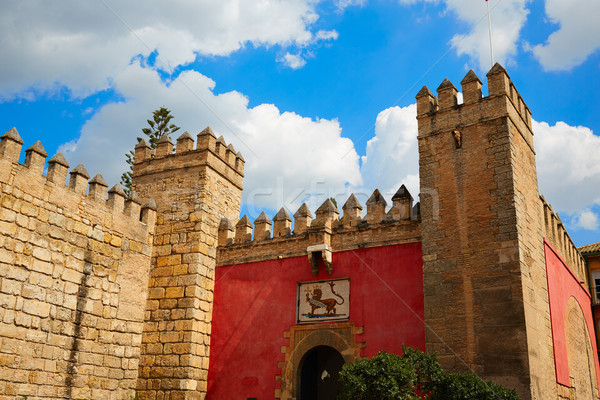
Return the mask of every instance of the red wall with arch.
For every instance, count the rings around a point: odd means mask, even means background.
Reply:
[[[593,332],[595,332],[591,306],[591,297],[588,291],[571,270],[563,259],[546,240],[544,245],[547,274],[549,299],[555,363],[557,382],[567,387],[571,387],[565,325],[566,312],[568,300],[573,296],[581,308],[586,322],[594,355],[597,354],[597,347]],[[594,357],[596,372],[596,379],[600,384],[600,371],[598,358]]]
[[[284,335],[296,322],[297,282],[350,277],[350,321],[364,328],[364,334],[356,336],[357,341],[366,343],[360,356],[371,357],[381,350],[399,354],[404,344],[425,350],[423,276],[421,242],[355,250],[333,253],[333,273],[329,277],[322,267],[318,277],[313,277],[307,256],[219,267],[216,271],[207,400],[223,400],[256,398],[260,400],[273,399],[275,390],[280,385],[274,378],[280,372],[277,363],[283,360],[282,347],[289,344]]]

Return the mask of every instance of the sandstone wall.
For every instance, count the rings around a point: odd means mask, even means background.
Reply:
[[[543,247],[543,215],[538,193],[530,112],[503,68],[497,63],[488,74],[489,97],[482,97],[482,82],[471,70],[462,81],[464,104],[457,104],[457,89],[447,79],[438,87],[436,98],[425,86],[417,96],[421,187],[423,252],[427,346],[429,351],[437,351],[444,366],[454,370],[470,371],[517,390],[522,399],[556,399],[556,394]]]
[[[0,398],[17,398],[130,399],[134,393],[138,367],[155,213],[150,205],[142,209],[135,198],[126,202],[121,188],[115,186],[106,201],[107,188],[101,176],[97,176],[88,185],[85,168],[79,166],[71,172],[70,186],[65,186],[68,165],[60,153],[50,160],[47,177],[43,175],[45,152],[39,142],[26,151],[25,166],[18,162],[22,141],[14,128],[3,136],[0,145]]]
[[[167,135],[162,138],[154,151],[143,141],[136,148],[133,179],[133,186],[143,199],[156,196],[158,215],[152,255],[152,268],[148,282],[149,292],[145,318],[140,375],[137,385],[139,395],[144,399],[176,400],[181,399],[204,399],[206,395],[210,348],[210,340],[218,226],[221,218],[239,215],[244,161],[240,154],[235,152],[231,145],[226,146],[222,138],[217,139],[208,127],[199,134],[196,149],[192,137],[186,132],[178,138],[175,154],[173,144]]]
[[[511,148],[510,158],[512,166],[512,195],[516,218],[516,231],[518,235],[518,251],[526,325],[528,353],[530,369],[532,399],[553,398],[557,396],[554,386],[555,374],[549,303],[546,263],[544,255],[543,237],[544,218],[538,190],[535,156],[532,145],[532,132],[520,121],[511,119],[509,125]]]

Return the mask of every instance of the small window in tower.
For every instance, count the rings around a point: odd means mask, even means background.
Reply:
[[[595,304],[600,304],[600,270],[596,270],[592,272],[593,282],[594,303]]]

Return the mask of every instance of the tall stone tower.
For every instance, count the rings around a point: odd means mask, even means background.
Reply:
[[[447,78],[439,87],[437,99],[425,86],[417,95],[418,132],[420,167],[426,334],[427,351],[436,351],[444,367],[457,371],[470,371],[517,390],[522,399],[556,399],[556,389],[543,244],[543,212],[538,190],[530,111],[515,88],[504,68],[497,64],[487,73],[489,96],[482,97],[482,83],[472,70],[462,79],[463,104],[457,104],[457,90]]]
[[[173,144],[168,136],[162,136],[154,152],[144,140],[136,146],[133,173],[133,189],[141,199],[155,198],[157,207],[157,218],[143,337],[137,389],[143,399],[177,400],[182,399],[204,399],[206,395],[218,226],[221,218],[238,219],[240,207],[244,161],[241,155],[235,151],[232,145],[226,146],[222,138],[217,139],[209,127],[198,135],[196,150],[193,139],[187,131],[177,139],[176,152],[173,154]]]

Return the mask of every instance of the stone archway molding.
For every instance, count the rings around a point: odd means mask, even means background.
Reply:
[[[289,346],[282,347],[282,352],[285,356],[284,361],[277,362],[281,373],[275,377],[277,381],[281,382],[281,387],[275,390],[275,398],[282,400],[297,400],[298,387],[296,381],[301,360],[308,351],[318,346],[328,346],[339,352],[347,364],[360,357],[360,350],[365,347],[365,343],[356,341],[356,336],[364,333],[363,327],[356,327],[353,322],[339,322],[341,323],[301,325],[292,326],[289,331],[284,332],[284,337],[289,339]]]
[[[568,300],[564,317],[565,321],[566,344],[570,381],[570,398],[594,399],[598,399],[598,386],[596,378],[594,358],[594,352],[591,345],[591,337],[581,305],[575,297],[571,296]]]

